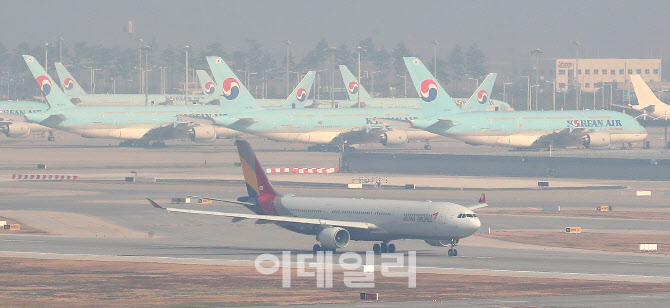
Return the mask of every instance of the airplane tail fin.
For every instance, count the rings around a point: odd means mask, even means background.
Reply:
[[[76,98],[82,101],[87,94],[62,63],[58,62],[54,62],[55,66],[63,91],[69,98]]]
[[[242,113],[263,110],[256,100],[241,82],[222,58],[214,56],[208,56],[207,59],[209,66],[217,85],[221,87],[221,101],[227,113],[231,114],[238,113]]]
[[[420,60],[414,57],[404,57],[405,64],[409,72],[411,78],[419,95],[421,106],[426,117],[433,117],[452,113],[463,112],[448,94],[441,86]]]
[[[197,70],[197,76],[204,94],[207,95],[215,95],[219,96],[223,94],[222,93],[218,87],[216,85],[213,80],[207,72],[203,70]]]
[[[273,196],[277,196],[279,195],[273,187],[266,174],[249,143],[245,140],[239,139],[235,141],[237,147],[249,196],[256,198],[266,195]]]
[[[56,86],[53,80],[46,72],[33,56],[27,55],[23,55],[24,59],[36,81],[51,110],[55,110],[71,108],[75,107],[60,88]]]
[[[489,101],[489,97],[492,92],[493,87],[498,73],[490,73],[479,86],[468,100],[462,109],[469,111],[486,111]]]
[[[306,107],[305,106],[305,102],[310,94],[315,77],[316,74],[315,71],[309,71],[303,78],[293,91],[285,101],[281,106],[288,109],[302,108]]]
[[[632,108],[639,109],[643,109],[651,105],[663,105],[665,104],[656,97],[656,96],[642,78],[638,75],[630,75],[630,78],[633,85],[634,90],[638,100],[638,105]]]
[[[356,78],[348,68],[344,64],[339,66],[344,83],[347,90],[347,94],[349,95],[349,100],[358,102],[359,90],[360,92],[360,96],[361,100],[372,98],[371,97],[368,92],[361,86]]]

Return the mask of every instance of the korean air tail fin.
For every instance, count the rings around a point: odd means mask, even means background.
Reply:
[[[486,111],[489,101],[489,97],[492,92],[495,81],[498,73],[490,73],[479,86],[463,107],[464,110],[469,111]]]
[[[249,197],[255,200],[260,207],[260,211],[256,211],[269,215],[276,215],[277,213],[274,207],[274,198],[281,195],[275,190],[267,177],[266,173],[257,158],[249,143],[245,140],[237,139],[235,143],[237,147]]]
[[[316,74],[315,71],[309,71],[303,78],[293,91],[285,101],[282,105],[282,107],[287,109],[304,108],[305,106],[305,102],[310,94],[315,77]]]
[[[61,89],[57,86],[55,84],[53,80],[33,56],[27,55],[23,55],[24,59],[36,81],[51,110],[56,110],[76,107],[67,97]]]
[[[635,109],[641,110],[651,105],[656,105],[654,106],[662,105],[666,105],[661,101],[659,100],[642,78],[638,75],[629,75],[638,101],[638,106],[631,106]]]
[[[256,100],[241,82],[222,58],[214,56],[208,56],[207,60],[217,86],[221,88],[221,94],[220,98],[226,112],[230,114],[241,113],[263,110]]]
[[[436,117],[445,114],[457,113],[462,111],[448,94],[441,86],[420,60],[414,57],[404,57],[404,61],[419,97],[421,106],[426,117]]]
[[[214,95],[218,96],[222,95],[222,92],[221,92],[219,87],[217,87],[213,80],[207,72],[203,70],[197,70],[197,76],[204,94],[207,95]]]
[[[71,99],[76,98],[82,102],[87,94],[62,63],[58,62],[54,62],[55,66],[60,82],[62,88],[67,97]]]
[[[361,86],[356,78],[348,68],[344,65],[339,66],[344,83],[347,90],[347,94],[349,95],[349,100],[358,102],[358,93],[360,90],[360,99],[362,100],[366,99],[370,99],[371,97],[367,91]]]

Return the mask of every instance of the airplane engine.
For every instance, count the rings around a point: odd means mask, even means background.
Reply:
[[[605,132],[591,132],[586,135],[583,139],[583,145],[586,147],[605,147],[610,145],[611,143],[611,137],[609,133]]]
[[[389,146],[391,147],[404,145],[408,143],[408,137],[406,131],[402,130],[392,130],[384,133],[380,136],[380,141],[383,146]]]
[[[28,124],[29,123],[19,122],[17,123],[12,123],[6,126],[4,130],[4,134],[8,137],[15,138],[19,138],[28,136],[30,133],[30,128]]]
[[[425,242],[431,246],[440,247],[449,247],[451,242],[448,240],[425,240]],[[458,243],[458,239],[454,239],[454,243],[456,244]]]
[[[317,235],[317,239],[323,247],[330,249],[334,249],[346,247],[350,239],[350,234],[346,229],[338,227],[330,227],[324,229]]]
[[[198,142],[210,142],[216,139],[217,136],[215,127],[208,125],[202,125],[193,127],[189,131],[189,136],[191,140]]]

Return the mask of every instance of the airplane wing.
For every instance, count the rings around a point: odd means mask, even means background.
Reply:
[[[254,206],[255,204],[250,202],[236,201],[238,200],[222,199],[209,197],[193,196],[188,196],[192,198],[205,199],[221,202],[234,204],[250,206]]]
[[[156,139],[170,139],[187,138],[189,129],[194,126],[192,122],[182,121],[176,122],[170,122],[164,123],[159,126],[152,128],[144,135],[148,137],[153,137]]]
[[[371,223],[360,222],[342,221],[308,218],[292,217],[282,216],[262,215],[252,214],[232,213],[216,212],[174,208],[165,208],[160,205],[151,199],[147,199],[154,207],[167,210],[169,212],[187,213],[192,214],[210,215],[230,217],[237,221],[241,219],[252,219],[276,222],[282,222],[302,224],[313,225],[346,227],[360,229],[378,229],[378,227]]]
[[[481,203],[474,205],[467,208],[473,211],[477,209],[484,208],[482,207],[486,207],[489,205],[485,203]]]
[[[438,119],[435,123],[427,127],[426,130],[430,131],[437,130],[445,130],[454,126],[458,124],[452,121],[453,120],[445,119]]]
[[[40,124],[44,126],[51,127],[57,126],[58,125],[64,121],[68,119],[68,117],[62,114],[54,114],[39,123]]]
[[[549,145],[560,146],[577,146],[582,144],[582,139],[588,131],[588,129],[581,127],[577,128],[566,128],[559,130],[554,131],[550,133],[540,136],[533,144],[533,146],[543,146],[545,147]]]
[[[387,126],[382,124],[383,125],[377,125],[358,127],[345,131],[341,132],[336,139],[342,139],[354,144],[361,143],[374,142],[378,142],[380,134],[388,130]]]

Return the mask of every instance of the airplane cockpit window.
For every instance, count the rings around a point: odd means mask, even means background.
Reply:
[[[469,218],[473,217],[473,214],[466,214],[466,217],[470,217]]]

